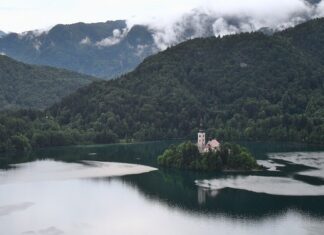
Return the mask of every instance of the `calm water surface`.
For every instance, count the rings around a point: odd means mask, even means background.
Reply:
[[[85,172],[89,174],[103,170],[83,161],[132,163],[156,167],[156,157],[172,142],[153,142],[140,144],[126,145],[85,146],[39,150],[28,155],[4,156],[0,157],[0,233],[6,235],[25,234],[43,234],[47,235],[76,234],[210,234],[323,234],[324,228],[324,149],[293,144],[259,143],[241,143],[248,147],[263,164],[269,167],[270,171],[261,172],[214,174],[162,169],[146,173],[115,177],[85,177]]]

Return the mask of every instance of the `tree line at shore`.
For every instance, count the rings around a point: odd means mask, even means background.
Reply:
[[[228,143],[221,144],[219,150],[200,153],[197,146],[190,142],[185,142],[179,145],[173,145],[166,149],[163,154],[158,157],[158,164],[163,167],[183,169],[205,171],[239,170],[255,170],[262,169],[258,165],[255,159],[252,155],[247,149],[236,144],[232,144]]]
[[[99,81],[84,87],[43,112],[29,110],[1,112],[0,117],[1,150],[17,149],[89,143],[111,143],[122,140],[130,141],[135,140],[139,141],[178,138],[194,139],[201,118],[207,128],[207,134],[223,140],[261,140],[292,141],[319,144],[324,144],[324,63],[322,59],[324,52],[324,44],[316,42],[322,40],[324,33],[324,19],[318,19],[304,24],[293,29],[269,36],[258,33],[247,33],[223,37],[191,40],[148,58],[134,71],[117,79],[105,82]],[[302,42],[296,39],[303,37],[310,39]]]

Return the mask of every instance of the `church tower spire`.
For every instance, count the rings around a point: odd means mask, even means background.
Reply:
[[[206,141],[205,137],[206,138],[205,132],[203,128],[202,119],[200,122],[200,128],[198,134],[198,136],[197,145],[200,152],[204,152],[203,151],[205,147]]]

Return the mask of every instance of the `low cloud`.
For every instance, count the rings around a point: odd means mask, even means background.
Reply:
[[[197,7],[189,12],[177,16],[170,19],[165,19],[157,18],[152,21],[145,22],[151,29],[155,31],[154,38],[157,45],[161,50],[178,43],[192,38],[212,36],[221,36],[243,32],[248,32],[260,30],[262,28],[268,28],[274,31],[282,30],[286,28],[294,26],[313,18],[324,16],[324,0],[319,1],[311,0],[248,0],[243,1],[239,0],[218,0],[214,1],[205,1],[202,5]]]
[[[147,26],[153,34],[154,41],[158,50],[162,50],[186,40],[200,37],[221,36],[238,33],[257,31],[261,29],[267,32],[272,32],[288,28],[317,17],[324,17],[324,0],[223,0],[189,0],[176,2],[171,9],[170,4],[165,1],[158,7],[151,5],[152,9],[160,9],[156,12],[147,11],[138,13],[141,18],[135,16],[127,20],[127,28],[121,30],[116,28],[110,36],[96,41],[87,37],[77,42],[81,45],[87,45],[99,48],[109,47],[120,43],[126,36],[133,25],[138,24]],[[27,40],[35,40],[35,38],[48,32],[47,28],[46,30],[30,31],[20,34],[19,38]],[[139,57],[147,48],[138,48]],[[42,45],[35,43],[34,46],[37,51]],[[154,12],[154,18],[150,17]]]
[[[316,13],[317,17],[324,17],[324,1],[322,0],[318,5],[316,9]]]
[[[96,42],[95,45],[99,47],[108,47],[119,43],[127,34],[128,30],[126,29],[121,30],[117,29],[114,29],[113,31],[113,35],[109,37],[105,38],[100,41]]]
[[[81,40],[79,44],[82,45],[91,45],[92,41],[91,43],[91,39],[87,36]]]
[[[35,49],[35,50],[39,51],[42,45],[42,44],[39,40],[35,40],[33,44],[33,46]]]

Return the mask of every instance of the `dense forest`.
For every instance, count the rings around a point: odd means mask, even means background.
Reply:
[[[194,39],[178,45],[148,58],[132,72],[117,79],[105,82],[99,81],[81,89],[54,105],[41,115],[48,117],[62,133],[78,132],[72,143],[87,141],[98,143],[108,143],[123,139],[128,140],[146,140],[195,137],[200,118],[207,129],[208,136],[214,136],[221,140],[267,140],[290,141],[324,144],[324,63],[322,57],[324,53],[324,43],[322,43],[324,31],[324,19],[316,19],[291,29],[269,36],[257,32],[234,35],[218,38]],[[4,114],[0,124],[7,135],[23,135],[31,145],[42,146],[33,142],[34,135],[41,129],[46,131],[47,125],[41,126],[34,120],[32,125],[28,120],[26,130],[9,133],[8,126],[3,120],[10,120],[13,115],[20,119],[29,120],[29,114]],[[301,40],[306,37],[313,40]]]
[[[239,145],[235,144],[225,143],[221,144],[219,150],[202,153],[199,152],[197,145],[190,142],[185,142],[179,145],[173,145],[166,149],[163,154],[158,157],[158,164],[163,167],[183,169],[205,171],[212,171],[235,170],[245,171],[262,169],[258,165],[255,159],[249,151],[245,148]]]
[[[9,109],[27,108],[44,109],[48,107],[79,88],[92,82],[97,79],[91,77],[79,74],[75,72],[43,66],[29,65],[18,62],[6,56],[0,55],[0,110]]]

